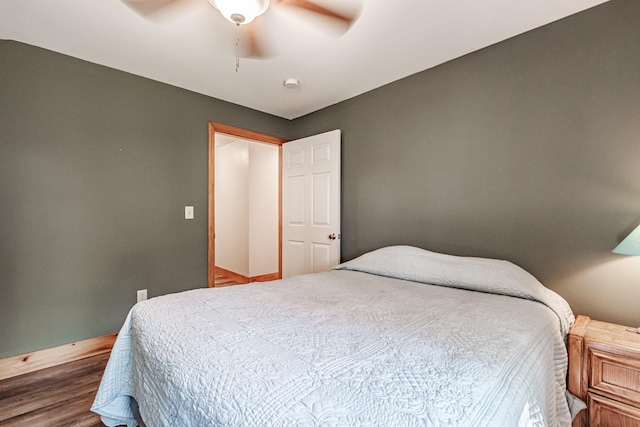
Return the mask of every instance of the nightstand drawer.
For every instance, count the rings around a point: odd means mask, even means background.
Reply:
[[[590,348],[590,372],[589,385],[590,389],[609,395],[622,398],[637,406],[640,404],[640,360],[628,358],[624,356]]]
[[[590,422],[589,427],[640,427],[640,408],[633,407],[589,392],[588,399],[589,416]]]

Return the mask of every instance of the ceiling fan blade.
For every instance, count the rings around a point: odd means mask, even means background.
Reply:
[[[246,25],[242,25],[238,28],[240,32],[239,56],[243,58],[256,59],[264,59],[272,57],[276,55],[276,51],[262,27],[262,20],[257,19]]]
[[[195,6],[199,0],[121,0],[124,4],[136,13],[146,19],[152,20],[154,21],[175,19],[178,12],[183,12]]]
[[[339,21],[349,27],[352,25],[359,16],[359,12],[343,12],[330,9],[319,5],[309,0],[277,0],[276,3],[277,4],[293,7],[317,14],[335,20]]]

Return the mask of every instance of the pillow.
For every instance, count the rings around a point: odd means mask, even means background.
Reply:
[[[525,270],[509,261],[475,257],[463,257],[443,254],[409,246],[392,246],[376,250],[334,267],[335,270],[345,270],[358,271],[376,275],[429,284],[470,290],[532,300],[546,305],[558,315],[564,333],[568,332],[574,320],[574,316],[567,302],[557,294],[544,286],[532,275]]]

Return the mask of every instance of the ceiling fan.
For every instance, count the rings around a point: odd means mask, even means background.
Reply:
[[[230,22],[236,25],[242,33],[244,47],[241,56],[249,58],[259,59],[271,56],[273,50],[269,48],[264,36],[260,34],[260,28],[256,19],[265,13],[269,7],[280,7],[303,11],[321,18],[323,22],[332,25],[327,27],[333,31],[337,29],[339,34],[343,34],[353,25],[360,13],[360,6],[349,5],[345,8],[323,5],[323,0],[206,0],[215,8]],[[177,6],[187,6],[196,0],[121,0],[129,7],[142,16],[149,17],[161,11],[170,9]],[[343,7],[346,2],[342,1]]]

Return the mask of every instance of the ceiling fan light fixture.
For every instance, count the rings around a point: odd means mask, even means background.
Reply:
[[[269,0],[207,0],[216,8],[217,8],[224,17],[231,22],[237,25],[242,25],[250,23],[257,17],[263,14],[269,6]]]

